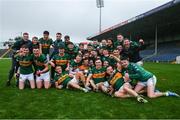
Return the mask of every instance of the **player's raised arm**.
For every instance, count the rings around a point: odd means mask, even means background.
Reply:
[[[111,53],[110,58],[111,58],[115,59],[117,62],[121,62],[120,58],[117,57],[112,54]]]
[[[51,61],[47,62],[53,67],[55,67],[55,65],[52,59]]]

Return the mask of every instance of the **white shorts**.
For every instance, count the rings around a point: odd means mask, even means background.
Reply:
[[[31,74],[29,74],[23,75],[25,74],[20,74],[19,81],[24,82],[25,82],[25,80],[33,81],[34,80],[34,76],[32,72]]]
[[[152,75],[154,76],[150,78],[145,82],[138,82],[137,84],[141,85],[146,87],[151,85],[155,86],[157,81],[156,76]]]
[[[70,72],[69,73],[74,75],[75,76],[77,72],[78,74],[79,70],[80,69],[76,69],[74,70],[70,70]]]
[[[124,87],[123,89],[124,86],[123,85],[119,88],[120,89],[116,91],[120,92],[118,91],[123,91]]]
[[[70,82],[72,82],[78,84],[81,82],[75,78],[75,74],[73,78]]]
[[[43,81],[43,80],[46,81],[50,81],[50,76],[49,71],[45,73],[44,73],[39,76],[36,75],[36,82]]]
[[[66,89],[69,89],[69,84],[74,83],[78,84],[80,82],[74,77],[73,79],[69,81],[66,87]]]
[[[107,88],[111,85],[106,81],[102,83],[104,84],[103,85]],[[116,91],[121,91],[123,89],[124,83],[119,89],[119,90]]]
[[[104,84],[103,85],[108,88],[110,86],[108,82],[106,81],[102,83]]]
[[[49,54],[46,55],[47,61],[51,60],[50,59],[50,58]]]
[[[135,63],[138,64],[136,65],[143,66],[143,61],[139,61]]]

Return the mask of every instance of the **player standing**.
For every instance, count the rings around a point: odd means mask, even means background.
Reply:
[[[48,61],[49,61],[50,57],[49,59],[50,55],[49,57],[50,52],[50,48],[53,43],[53,41],[50,37],[49,39],[49,32],[48,31],[44,31],[43,33],[43,37],[39,39],[40,47],[40,52],[46,56]]]
[[[13,52],[12,59],[12,63],[11,68],[9,72],[8,79],[6,85],[9,86],[15,72],[16,74],[19,66],[19,65],[17,61],[16,60],[17,55],[19,52],[20,48],[24,45],[29,46],[27,47],[31,50],[29,51],[32,51],[32,43],[29,39],[29,34],[27,33],[23,33],[23,38],[17,41],[16,41],[12,47]]]

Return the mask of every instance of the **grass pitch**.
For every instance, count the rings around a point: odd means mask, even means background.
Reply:
[[[43,89],[37,90],[39,89],[32,90],[27,88],[24,90],[18,90],[15,85],[15,80],[12,81],[12,86],[6,87],[5,85],[10,67],[10,60],[0,60],[0,118],[4,118],[8,119],[13,118],[19,119],[36,118],[47,119],[74,118],[83,119],[88,118],[99,119],[132,118],[167,118],[171,119],[176,118],[180,118],[180,99],[171,97],[163,97],[155,99],[148,99],[149,103],[145,104],[141,104],[137,102],[134,98],[124,99],[113,98],[101,93],[93,93],[95,92],[86,93],[76,90],[57,90],[54,88],[47,90]],[[162,91],[170,90],[176,92],[180,95],[180,65],[164,64],[149,63],[145,63],[144,67],[156,75],[158,79],[157,88]]]

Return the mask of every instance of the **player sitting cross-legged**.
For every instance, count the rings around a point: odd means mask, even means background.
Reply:
[[[106,68],[102,66],[102,61],[100,59],[96,59],[98,60],[95,60],[95,68],[94,66],[91,70],[90,68],[89,74],[87,78],[86,86],[87,86],[91,85],[94,91],[96,91],[101,90],[101,86],[106,83]]]

